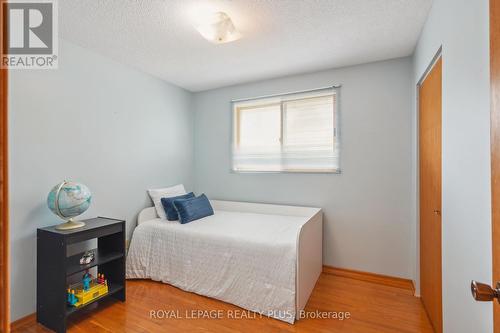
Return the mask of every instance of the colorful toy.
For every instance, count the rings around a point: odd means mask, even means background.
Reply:
[[[83,289],[84,291],[88,291],[90,288],[90,282],[92,281],[92,277],[90,273],[87,271],[86,271],[82,279]]]
[[[107,281],[104,277],[104,274],[98,274],[97,278],[96,282],[97,280],[97,283],[105,285],[107,285]]]
[[[92,275],[87,271],[86,271],[82,278],[82,282],[70,286],[68,290],[68,297],[67,301],[70,306],[78,307],[88,303],[108,293],[109,290],[107,281],[105,278],[104,274],[98,273],[97,278],[93,279]]]
[[[75,295],[75,291],[76,290],[68,289],[67,294],[67,301],[70,306],[75,306],[75,305],[78,301],[77,297]]]

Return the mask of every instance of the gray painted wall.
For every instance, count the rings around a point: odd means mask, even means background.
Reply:
[[[12,321],[34,312],[36,295],[36,228],[60,223],[59,219],[47,209],[45,199],[50,188],[64,179],[76,180],[88,185],[93,193],[93,204],[83,218],[99,215],[127,219],[129,234],[135,222],[136,215],[149,201],[145,189],[183,182],[188,189],[192,188],[193,118],[191,114],[191,93],[64,41],[60,41],[60,64],[58,70],[42,70],[12,71],[10,78],[10,115],[11,245]]]
[[[491,267],[490,136],[489,49],[489,9],[488,0],[461,1],[451,0],[435,0],[431,11],[417,46],[414,58],[414,87],[438,49],[442,45],[443,62],[442,131],[443,158],[442,163],[442,248],[443,270],[443,316],[445,332],[492,332],[492,304],[474,302],[471,296],[469,286],[472,279],[490,283],[492,274]],[[414,127],[414,139],[416,143],[416,127]],[[414,223],[414,230],[418,230],[418,224]],[[416,184],[416,173],[413,180]]]
[[[414,235],[412,228],[412,131],[412,70],[410,57],[394,60],[234,86],[194,94],[195,126],[195,187],[197,192],[204,192],[211,198],[234,200],[316,206],[324,209],[324,264],[414,279],[415,259],[411,246]],[[341,147],[341,174],[238,174],[230,172],[230,149],[231,115],[230,100],[322,87],[333,84],[342,84],[340,99]]]

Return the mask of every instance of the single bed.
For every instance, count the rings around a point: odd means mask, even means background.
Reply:
[[[159,219],[154,207],[145,208],[139,215],[137,227],[134,231],[127,258],[127,279],[150,279],[170,284],[185,290],[231,303],[255,312],[291,323],[300,318],[299,314],[304,308],[322,270],[322,211],[318,208],[211,200],[215,214],[187,224],[182,224]]]

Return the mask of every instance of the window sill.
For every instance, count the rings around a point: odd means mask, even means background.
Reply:
[[[288,170],[272,171],[250,170],[237,170],[231,169],[230,172],[234,174],[341,174],[341,170],[339,169],[335,169],[315,170]]]

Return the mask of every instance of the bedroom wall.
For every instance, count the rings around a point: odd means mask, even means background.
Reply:
[[[490,146],[489,27],[489,9],[488,0],[463,1],[449,0],[435,0],[417,46],[414,57],[414,71],[413,86],[415,86],[438,49],[442,44],[443,71],[442,110],[442,143],[443,147],[442,172],[442,235],[443,323],[445,332],[492,332],[492,302],[483,303],[473,301],[469,286],[472,279],[490,283],[492,275],[491,266],[491,245]],[[414,120],[418,116],[415,111]]]
[[[411,246],[415,231],[411,228],[412,186],[411,178],[412,164],[412,123],[411,100],[412,67],[410,58],[398,59],[229,87],[194,94],[195,128],[195,188],[197,192],[206,192],[208,198],[312,206],[324,208],[324,264],[333,266],[360,270],[414,279],[415,258]],[[342,84],[340,99],[341,153],[342,174],[239,174],[230,172],[231,100],[328,86],[334,84]]]
[[[10,118],[11,260],[12,321],[35,311],[36,289],[36,228],[55,224],[61,221],[46,208],[46,196],[51,187],[65,179],[77,180],[87,185],[93,193],[93,203],[83,218],[99,215],[126,219],[129,233],[141,208],[151,205],[146,193],[147,188],[165,186],[183,182],[188,189],[192,188],[193,118],[191,114],[191,93],[77,46],[61,40],[58,70],[13,70],[10,75]]]

